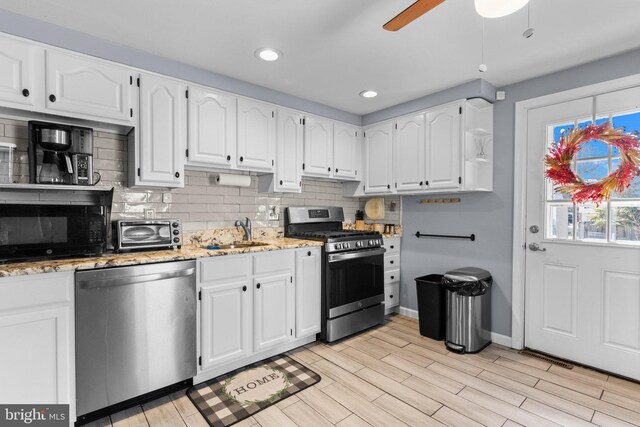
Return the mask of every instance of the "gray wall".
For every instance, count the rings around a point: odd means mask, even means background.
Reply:
[[[493,289],[492,308],[493,331],[507,336],[511,336],[511,293],[513,198],[515,111],[515,103],[524,100],[639,73],[640,69],[640,49],[630,52],[501,88],[506,91],[506,100],[494,103],[494,192],[486,194],[462,194],[460,204],[430,205],[420,205],[416,203],[421,197],[403,197],[403,224],[405,236],[402,242],[402,262],[401,306],[417,309],[414,278],[424,274],[444,272],[452,268],[467,266],[477,266],[488,270],[494,275],[495,285]],[[476,242],[418,238],[410,236],[418,230],[422,232],[476,234]]]

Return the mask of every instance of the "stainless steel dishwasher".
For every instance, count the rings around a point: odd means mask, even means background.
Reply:
[[[195,377],[197,364],[196,335],[196,296],[195,261],[181,261],[76,272],[76,377],[77,415],[81,416],[183,381]]]

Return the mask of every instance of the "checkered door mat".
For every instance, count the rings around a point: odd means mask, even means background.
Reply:
[[[279,355],[253,364],[192,387],[186,393],[211,426],[216,427],[226,427],[244,419],[316,383],[321,379],[319,375],[286,355]]]

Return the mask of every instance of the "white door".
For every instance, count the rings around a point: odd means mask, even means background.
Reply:
[[[330,120],[312,116],[305,117],[304,142],[304,162],[303,175],[326,177],[331,176],[332,170],[333,148],[333,124]]]
[[[57,51],[46,50],[46,105],[47,109],[64,113],[71,113],[83,116],[90,116],[102,119],[116,119],[120,121],[128,122],[132,120],[133,114],[131,102],[131,89],[133,85],[133,73],[127,68]]]
[[[461,119],[462,109],[461,104],[455,103],[429,111],[426,115],[426,187],[431,190],[450,189],[458,189],[461,185],[460,169]]]
[[[190,87],[188,95],[188,163],[196,165],[222,167],[234,167],[236,158],[236,97],[196,87]]]
[[[295,306],[296,310],[296,338],[301,338],[318,333],[321,329],[321,271],[320,248],[306,248],[296,251],[296,302]]]
[[[394,125],[394,141],[395,151],[394,155],[395,167],[395,187],[399,192],[404,191],[414,191],[424,189],[425,173],[425,114],[419,114],[414,116],[399,119]]]
[[[530,348],[636,379],[640,378],[640,178],[636,178],[632,186],[621,194],[615,194],[610,202],[604,202],[599,206],[592,204],[574,205],[568,196],[555,192],[551,183],[544,178],[544,157],[549,146],[558,141],[563,133],[577,126],[581,127],[592,121],[594,99],[589,97],[546,107],[530,110],[528,114],[526,222],[527,227],[525,345]],[[627,132],[637,132],[640,128],[640,90],[635,89],[595,97],[597,123],[611,119],[615,128],[625,127]],[[601,142],[591,141],[583,145],[573,164],[574,170],[586,181],[599,180],[617,167],[619,153]]]
[[[371,127],[365,130],[365,179],[364,192],[368,194],[391,193],[392,171],[392,126],[390,122],[385,124]]]
[[[242,169],[269,172],[273,171],[275,162],[276,134],[275,109],[270,105],[241,98],[238,101],[238,114],[237,121],[238,131],[237,135],[238,139],[237,150],[237,167]]]
[[[298,113],[293,111],[278,109],[277,114],[277,157],[274,187],[276,191],[287,192],[301,192],[301,179],[303,155],[303,135],[302,116]]]
[[[361,154],[360,150],[361,144],[359,136],[361,132],[358,128],[334,122],[333,164],[334,170],[332,175],[336,178],[340,178],[346,180],[358,180],[358,171]]]
[[[254,278],[254,352],[258,352],[290,341],[293,336],[293,328],[290,309],[293,305],[294,292],[291,273],[267,277]]]
[[[28,107],[36,107],[40,109],[44,107],[44,49],[39,46],[4,37],[0,39],[0,103],[6,106],[23,108]]]
[[[140,163],[139,180],[141,185],[149,185],[173,187],[179,187],[184,185],[183,167],[186,142],[186,125],[184,116],[186,111],[186,99],[185,94],[186,86],[176,81],[149,75],[141,75],[140,97],[141,103],[139,150]]]
[[[205,370],[246,357],[252,353],[251,344],[252,318],[252,295],[250,283],[246,280],[238,280],[229,283],[210,285],[202,285],[201,290],[201,354],[202,360],[201,369]]]

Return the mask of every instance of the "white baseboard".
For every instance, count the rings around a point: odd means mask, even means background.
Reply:
[[[506,347],[511,348],[512,343],[512,339],[511,337],[492,332],[491,335],[492,342]]]
[[[418,319],[418,311],[401,306],[400,306],[399,310],[399,314],[409,317],[413,318]]]
[[[507,336],[493,332],[492,331],[491,336],[492,342],[504,346],[511,348],[512,344],[512,340],[510,336]],[[400,306],[399,310],[399,314],[409,317],[413,318],[418,319],[418,311],[416,310]]]

